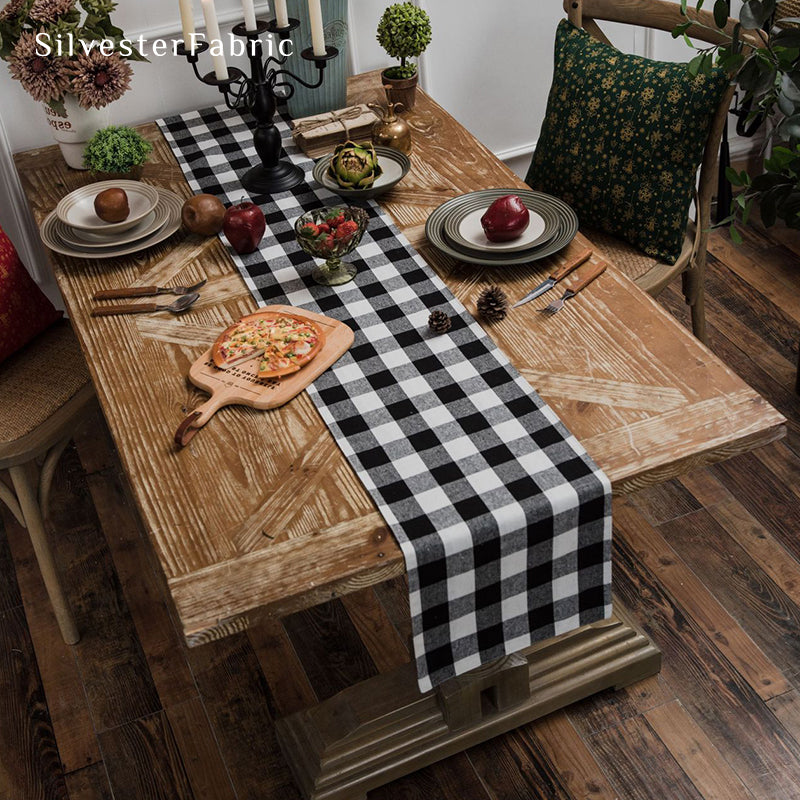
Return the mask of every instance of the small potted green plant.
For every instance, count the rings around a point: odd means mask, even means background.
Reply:
[[[400,64],[382,71],[383,84],[391,86],[392,101],[402,103],[404,109],[409,110],[414,107],[418,72],[417,64],[408,60],[412,58],[418,58],[431,42],[432,34],[430,19],[427,13],[410,2],[405,2],[390,5],[383,14],[377,28],[377,39],[388,55],[399,60]]]
[[[95,133],[89,141],[84,151],[84,166],[92,171],[99,180],[122,178],[138,180],[142,176],[143,166],[152,150],[152,145],[132,128],[124,126],[108,126]]]

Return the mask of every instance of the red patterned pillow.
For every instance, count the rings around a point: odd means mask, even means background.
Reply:
[[[1,227],[0,229],[0,363],[21,348],[38,334],[61,318],[62,312],[56,310],[52,303],[41,291],[24,267],[15,248]]]

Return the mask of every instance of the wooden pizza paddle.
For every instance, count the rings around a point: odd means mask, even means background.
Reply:
[[[258,313],[286,314],[309,319],[321,328],[325,336],[325,343],[313,359],[296,372],[279,378],[258,378],[259,359],[255,358],[236,366],[221,370],[213,364],[211,347],[194,362],[189,372],[191,382],[212,395],[207,401],[196,408],[182,421],[174,436],[175,443],[180,447],[185,446],[219,409],[228,405],[239,404],[263,411],[282,406],[297,395],[340,358],[350,347],[354,338],[353,331],[342,322],[311,311],[284,305],[273,305],[259,309]]]

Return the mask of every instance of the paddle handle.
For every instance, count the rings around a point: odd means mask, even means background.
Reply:
[[[115,289],[101,290],[94,294],[94,300],[105,300],[131,297],[152,296],[158,294],[158,287],[154,286],[147,286],[143,287],[134,287]]]
[[[576,295],[606,270],[608,264],[604,261],[600,261],[592,266],[580,280],[576,285],[569,287],[572,292]]]
[[[548,277],[557,283],[559,281],[568,275],[591,257],[593,251],[587,248],[572,260],[561,266]]]
[[[210,398],[187,415],[180,424],[174,435],[174,443],[180,447],[186,446],[198,431],[202,427],[209,421],[215,412],[226,405],[230,404],[229,392],[223,391],[213,394]]]
[[[115,306],[101,307],[96,307],[92,309],[91,314],[93,317],[155,312],[160,308],[156,303],[138,303],[136,304],[127,304]]]

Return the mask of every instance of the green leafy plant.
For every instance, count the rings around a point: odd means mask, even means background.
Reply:
[[[731,184],[741,190],[733,198],[730,215],[718,225],[730,225],[731,238],[738,243],[743,241],[736,225],[748,223],[754,205],[759,204],[761,220],[767,228],[781,218],[789,227],[800,229],[800,26],[800,18],[779,16],[776,12],[776,0],[745,0],[737,24],[728,26],[728,3],[724,0],[715,0],[713,7],[714,28],[688,16],[686,0],[681,0],[681,11],[687,19],[673,30],[673,38],[683,37],[697,52],[687,66],[691,74],[709,73],[715,63],[730,72],[742,94],[742,106],[750,109],[746,120],[751,121],[762,114],[775,122],[767,140],[775,145],[771,156],[763,161],[763,173],[754,176],[728,168],[726,175]],[[718,31],[725,39],[722,44],[697,49],[689,37],[695,26]],[[697,0],[695,7],[699,12],[705,0]]]
[[[410,78],[417,73],[417,65],[407,60],[411,58],[418,58],[431,42],[432,34],[430,19],[427,13],[410,2],[392,4],[384,12],[377,27],[377,40],[391,58],[400,59],[400,65],[386,70],[386,76],[391,79]]]
[[[96,132],[88,142],[84,151],[84,165],[95,172],[116,173],[128,173],[133,169],[144,164],[152,150],[152,145],[133,129],[123,126],[110,126]]]

